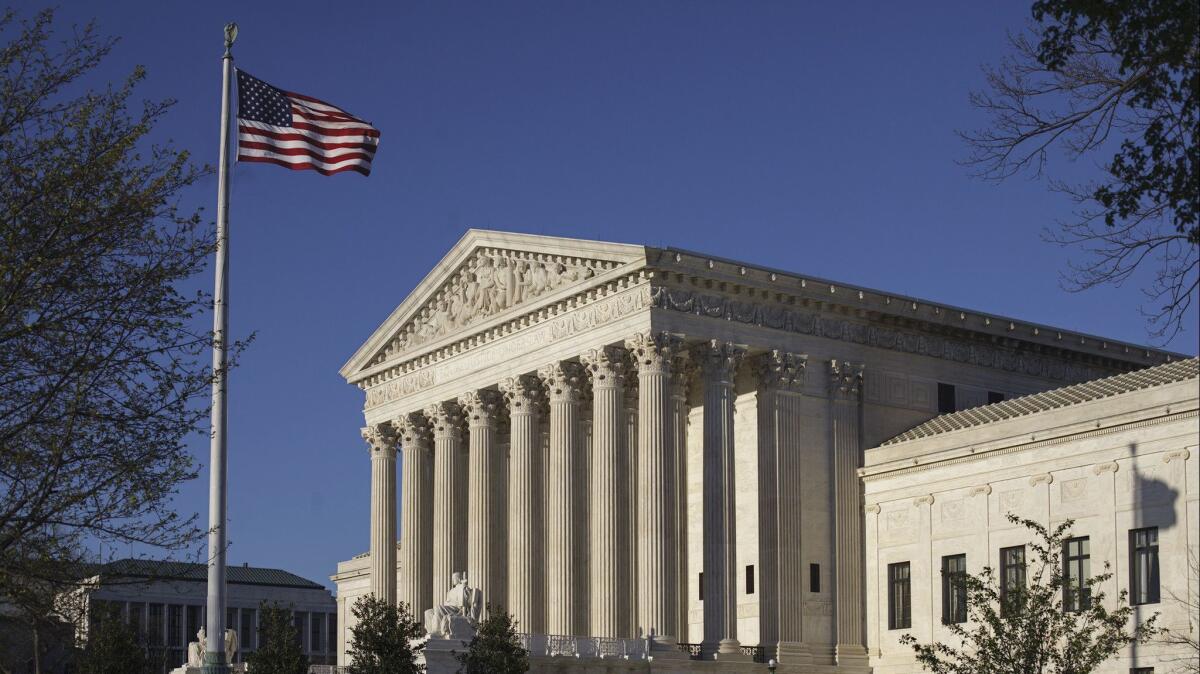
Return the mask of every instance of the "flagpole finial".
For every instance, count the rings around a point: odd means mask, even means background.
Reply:
[[[224,26],[224,35],[225,57],[231,57],[231,48],[238,35],[238,27],[236,23],[230,22]]]

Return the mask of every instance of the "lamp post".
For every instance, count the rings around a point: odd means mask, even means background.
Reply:
[[[776,660],[773,658],[768,661],[768,668],[771,673],[772,674],[775,672],[778,664]]]

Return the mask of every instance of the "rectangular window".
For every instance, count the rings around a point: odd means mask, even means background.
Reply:
[[[704,575],[701,571],[698,575],[698,599],[702,601],[704,600]]]
[[[1000,552],[1000,579],[1001,613],[1005,611],[1011,592],[1024,590],[1026,586],[1025,545],[1002,548]]]
[[[164,604],[150,604],[148,608],[147,635],[147,643],[151,646],[159,646],[163,645],[164,628]]]
[[[323,620],[324,614],[316,613],[312,613],[310,617],[310,651],[315,653],[324,651],[325,650],[322,646]]]
[[[911,628],[911,602],[910,579],[910,562],[888,564],[888,628],[893,630]]]
[[[189,642],[195,639],[201,625],[201,606],[186,606],[186,623],[185,640]]]
[[[987,395],[987,400],[988,404],[993,404],[1001,402],[1006,399],[1005,394],[999,392],[989,391]]]
[[[133,632],[140,639],[145,638],[144,621],[143,613],[145,608],[145,603],[129,603],[128,608],[128,622]]]
[[[327,613],[328,633],[328,650],[332,652],[337,650],[338,643],[337,626],[337,617],[335,613]]]
[[[817,593],[821,591],[820,574],[820,569],[819,564],[811,563],[810,566],[810,592]]]
[[[171,605],[168,607],[167,624],[167,645],[174,648],[181,648],[185,645],[182,620],[183,606],[179,605]]]
[[[1063,575],[1063,600],[1064,610],[1071,612],[1082,612],[1090,606],[1090,589],[1087,583],[1090,573],[1090,550],[1088,537],[1069,538],[1063,545],[1063,562],[1064,566]]]
[[[256,609],[249,609],[245,608],[241,610],[241,616],[239,646],[240,650],[247,651],[257,650],[255,640],[257,635],[256,624]]]
[[[966,572],[965,554],[942,556],[942,623],[963,623],[967,620]]]
[[[1154,674],[1154,667],[1136,667],[1130,669],[1130,674]]]
[[[754,565],[747,565],[745,575],[745,590],[746,594],[753,594],[755,591],[755,574]]]
[[[956,389],[954,385],[938,382],[938,413],[941,414],[951,413],[956,411]]]
[[[304,641],[305,631],[306,613],[302,612],[294,612],[294,625],[296,632],[296,643],[302,650],[306,650]]]
[[[1158,527],[1150,527],[1129,531],[1130,558],[1130,603],[1136,605],[1158,603],[1160,599]]]

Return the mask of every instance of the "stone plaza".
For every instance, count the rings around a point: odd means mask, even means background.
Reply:
[[[1112,340],[682,250],[471,229],[341,368],[342,377],[365,392],[365,428],[371,475],[370,550],[338,567],[338,664],[346,664],[352,601],[366,593],[407,604],[417,617],[439,605],[460,570],[488,603],[515,615],[536,669],[578,667],[591,671],[627,671],[653,663],[655,671],[764,671],[776,659],[781,672],[868,672],[878,652],[873,587],[877,554],[867,550],[878,509],[864,513],[864,452],[940,415],[1165,363],[1178,356]]]

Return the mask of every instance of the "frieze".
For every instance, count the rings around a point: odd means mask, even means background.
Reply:
[[[420,369],[376,385],[367,389],[364,409],[369,409],[433,387],[442,382],[450,381],[501,361],[510,356],[532,351],[551,343],[620,319],[648,306],[650,295],[646,286],[642,286],[579,308],[510,336],[493,347],[484,347],[472,353],[462,354],[437,367]]]
[[[652,307],[821,337],[988,367],[993,367],[1035,376],[1071,381],[1085,381],[1112,373],[1050,357],[1015,353],[1009,350],[932,335],[924,335],[881,326],[873,326],[813,312],[806,312],[687,290],[656,286],[650,291]]]

